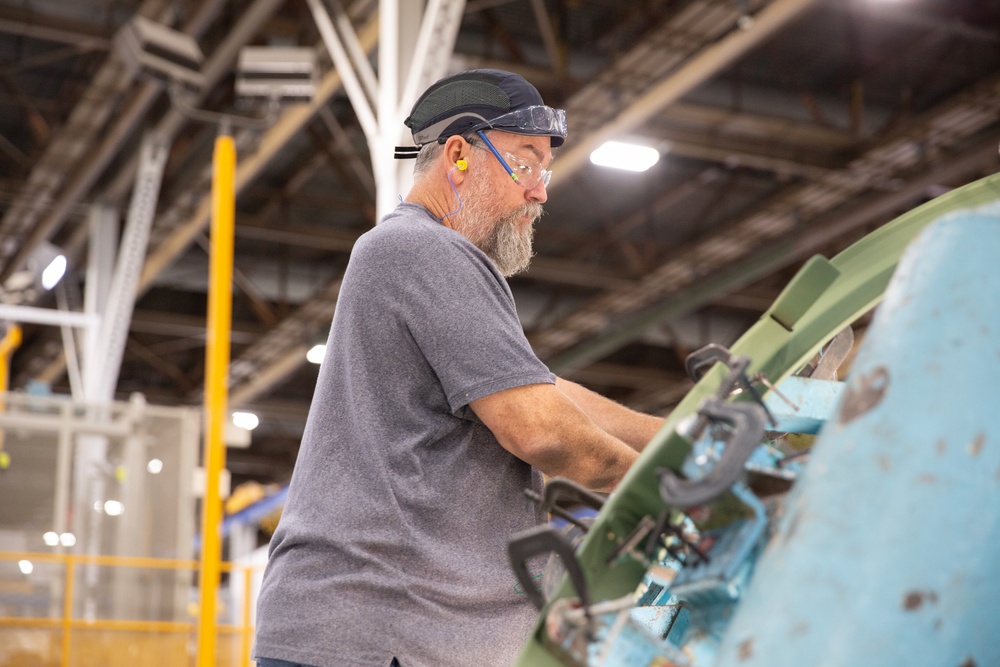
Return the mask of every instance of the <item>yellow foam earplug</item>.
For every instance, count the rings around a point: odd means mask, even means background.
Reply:
[[[463,171],[467,169],[468,165],[467,161],[463,159],[460,159],[456,161],[456,165],[459,170]]]

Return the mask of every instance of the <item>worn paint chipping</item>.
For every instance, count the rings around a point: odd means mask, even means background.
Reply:
[[[888,369],[884,366],[878,366],[867,375],[860,377],[857,382],[847,387],[841,407],[838,421],[840,425],[845,425],[865,414],[880,403],[889,385],[890,380]]]

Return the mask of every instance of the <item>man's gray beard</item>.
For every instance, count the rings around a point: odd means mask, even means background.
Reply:
[[[510,277],[527,269],[533,254],[532,245],[535,220],[541,216],[543,211],[540,202],[526,204],[504,214],[493,197],[486,178],[481,178],[471,182],[466,194],[463,210],[457,217],[456,229],[487,255],[504,277]],[[530,222],[522,221],[525,215],[532,217]]]

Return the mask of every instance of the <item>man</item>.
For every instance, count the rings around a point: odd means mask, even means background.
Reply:
[[[413,187],[405,201],[356,243],[345,277],[283,516],[272,541],[258,606],[257,665],[462,667],[511,664],[537,617],[507,563],[506,544],[512,535],[547,520],[523,495],[525,487],[541,491],[541,473],[568,477],[598,491],[612,490],[663,421],[639,414],[551,374],[526,342],[505,277],[528,267],[534,223],[546,198],[551,152],[566,136],[565,112],[546,107],[536,89],[518,75],[494,70],[473,70],[442,79],[421,96],[406,122],[419,149]]]

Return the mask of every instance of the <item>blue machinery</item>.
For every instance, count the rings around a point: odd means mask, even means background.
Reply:
[[[947,194],[889,223],[831,260],[813,257],[765,315],[731,349],[711,345],[689,358],[688,371],[699,381],[608,499],[554,479],[538,502],[568,521],[567,528],[543,526],[515,537],[509,548],[514,571],[542,613],[517,663],[522,667],[566,665],[619,667],[1000,666],[1000,479],[1000,226],[1000,174]],[[845,384],[835,381],[835,368],[850,346],[850,324],[885,294]],[[551,553],[541,590],[535,589],[527,561]],[[580,521],[569,508],[584,506],[598,511],[595,518]]]

